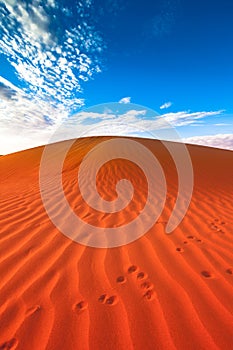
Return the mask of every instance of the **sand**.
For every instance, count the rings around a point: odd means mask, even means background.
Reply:
[[[42,204],[39,186],[39,168],[43,147],[28,150],[1,157],[0,246],[0,349],[40,350],[125,349],[231,349],[233,342],[233,220],[232,216],[233,202],[233,152],[198,146],[188,145],[194,172],[194,189],[191,204],[181,224],[169,235],[165,234],[165,227],[177,197],[177,175],[173,161],[160,141],[137,139],[154,153],[163,167],[168,185],[165,207],[158,220],[149,231],[139,239],[122,247],[101,249],[85,246],[71,240],[59,231],[50,220]],[[121,159],[111,161],[99,171],[97,186],[100,194],[108,201],[116,197],[114,186],[117,180],[127,177],[132,181],[135,191],[132,203],[119,213],[105,214],[88,207],[81,199],[77,181],[78,168],[85,154],[95,145],[108,138],[93,137],[77,140],[71,149],[64,164],[63,179],[64,192],[75,213],[86,222],[103,227],[121,226],[136,217],[145,204],[147,185],[142,171],[137,167]],[[62,143],[56,143],[58,154]]]

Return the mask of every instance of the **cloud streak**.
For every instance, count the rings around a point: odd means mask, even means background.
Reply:
[[[233,134],[217,134],[216,135],[212,135],[196,136],[182,139],[186,143],[201,145],[212,147],[220,148],[224,149],[233,150]]]
[[[100,105],[102,110],[91,109],[82,111],[71,117],[64,118],[64,112],[59,116],[62,127],[56,133],[56,138],[49,139],[57,129],[59,125],[53,117],[55,112],[52,106],[46,104],[45,106],[38,105],[34,105],[21,90],[17,90],[16,96],[9,101],[5,101],[5,115],[4,122],[0,121],[1,130],[0,137],[4,140],[0,154],[7,153],[44,144],[61,140],[87,136],[92,135],[110,135],[133,136],[157,138],[171,140],[181,140],[178,138],[174,138],[174,134],[170,132],[172,128],[179,129],[180,126],[193,125],[199,121],[203,121],[209,117],[221,115],[222,111],[208,111],[194,112],[184,111],[159,115],[152,111],[149,115],[146,108],[141,107],[138,109],[136,105],[130,104],[117,104],[117,111],[111,108],[111,104],[104,106]],[[15,108],[22,111],[18,119],[14,113],[10,114]],[[15,145],[14,138],[18,141],[18,145]],[[41,114],[41,109],[47,113]]]
[[[167,102],[162,105],[160,107],[161,110],[166,109],[172,106],[172,102]]]

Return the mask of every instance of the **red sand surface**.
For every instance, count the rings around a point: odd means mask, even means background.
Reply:
[[[72,241],[61,233],[50,220],[42,204],[39,187],[39,168],[43,147],[33,149],[1,157],[0,244],[0,349],[40,350],[123,349],[232,349],[233,337],[233,152],[198,146],[188,146],[194,168],[194,190],[190,207],[182,222],[171,235],[165,235],[165,227],[177,197],[177,175],[173,161],[160,141],[136,139],[149,148],[156,156],[163,167],[168,187],[166,202],[162,215],[149,232],[135,242],[118,248],[102,249],[87,247]],[[147,187],[144,175],[139,168],[121,159],[110,161],[101,170],[97,178],[97,187],[101,195],[107,200],[115,199],[114,183],[121,178],[129,178],[136,190],[131,204],[118,214],[105,214],[96,212],[81,201],[77,183],[78,166],[85,155],[94,145],[108,138],[95,137],[78,140],[71,149],[64,164],[63,179],[64,191],[72,208],[84,221],[101,226],[121,226],[136,216],[144,204]],[[61,143],[57,143],[58,154]]]

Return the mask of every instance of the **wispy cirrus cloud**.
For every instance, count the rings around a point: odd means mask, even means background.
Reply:
[[[190,126],[203,120],[208,117],[218,116],[219,115],[223,114],[224,110],[220,110],[216,111],[204,111],[196,112],[184,111],[167,113],[162,115],[162,120],[161,118],[160,123],[161,127],[163,123],[163,119],[167,122],[176,127],[190,125]]]

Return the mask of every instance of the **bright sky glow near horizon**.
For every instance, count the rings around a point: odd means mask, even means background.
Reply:
[[[80,118],[80,111],[95,105],[112,102],[119,102],[123,105],[132,103],[144,106],[155,111],[176,129],[185,142],[207,145],[233,150],[233,47],[232,43],[233,31],[232,21],[233,13],[233,4],[231,0],[165,0],[152,1],[148,0],[78,0],[49,0],[45,2],[41,0],[0,0],[0,135],[1,139],[0,154],[6,154],[45,144],[61,122],[77,114],[77,121],[81,134],[85,133],[85,125],[96,130],[96,135],[104,133],[104,126],[107,119],[111,127],[112,120],[104,114],[97,117],[83,113]],[[153,117],[145,120],[144,116],[133,109],[122,116],[125,122],[139,127],[143,125],[149,132],[159,125],[153,122]],[[111,129],[117,134],[124,134],[124,130]]]

